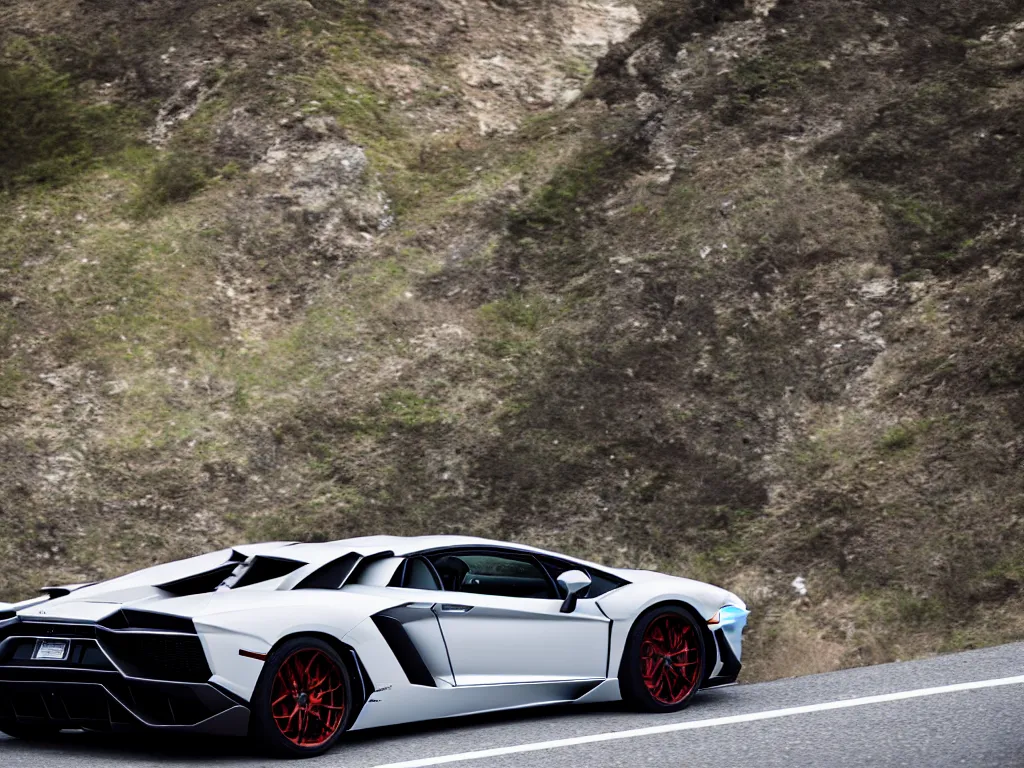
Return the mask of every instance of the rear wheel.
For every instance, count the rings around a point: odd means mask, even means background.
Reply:
[[[250,733],[279,756],[302,757],[319,755],[328,750],[349,726],[352,712],[352,689],[349,673],[336,651],[327,643],[317,638],[299,637],[287,641],[269,654],[253,695]]]
[[[702,633],[693,614],[681,606],[657,606],[641,616],[630,631],[620,668],[619,679],[623,699],[637,710],[653,712],[673,712],[685,708],[697,691],[704,674],[705,656]]]

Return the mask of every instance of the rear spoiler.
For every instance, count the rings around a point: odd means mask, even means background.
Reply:
[[[45,586],[38,591],[45,594],[51,600],[66,596],[75,591],[95,584],[98,582],[83,583],[54,586]]]
[[[44,587],[39,590],[43,595],[15,603],[0,603],[0,619],[9,618],[5,614],[12,616],[21,610],[55,599],[66,596],[79,589],[89,586],[97,582],[83,583]]]

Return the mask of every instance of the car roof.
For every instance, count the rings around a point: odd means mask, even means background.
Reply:
[[[318,543],[281,542],[279,547],[268,550],[266,545],[236,546],[237,551],[248,554],[245,550],[259,548],[262,554],[300,560],[309,563],[327,563],[350,551],[366,556],[390,553],[394,556],[401,557],[434,550],[458,547],[474,547],[511,549],[545,555],[604,570],[613,570],[604,566],[562,554],[516,543],[469,536],[451,535],[433,535],[409,537],[385,535],[375,535]]]
[[[391,551],[397,556],[401,556],[443,548],[471,546],[513,548],[541,552],[535,548],[514,543],[469,536],[451,535],[431,535],[410,537],[381,535],[355,538],[330,542],[331,546],[338,546],[360,550],[366,547],[379,548],[380,551]]]

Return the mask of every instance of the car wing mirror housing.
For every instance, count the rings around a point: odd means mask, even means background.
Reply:
[[[579,597],[584,596],[592,582],[590,576],[581,570],[569,570],[558,576],[557,582],[566,592],[566,597],[560,609],[560,613],[570,613],[575,610]]]

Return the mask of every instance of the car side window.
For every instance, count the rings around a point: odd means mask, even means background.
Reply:
[[[438,591],[442,589],[433,569],[424,558],[418,557],[407,561],[403,571],[401,586],[406,588],[423,590]]]
[[[452,554],[433,557],[432,562],[439,575],[446,591],[461,592],[520,598],[555,599],[557,595],[551,580],[541,566],[533,558],[526,556],[485,553]]]

